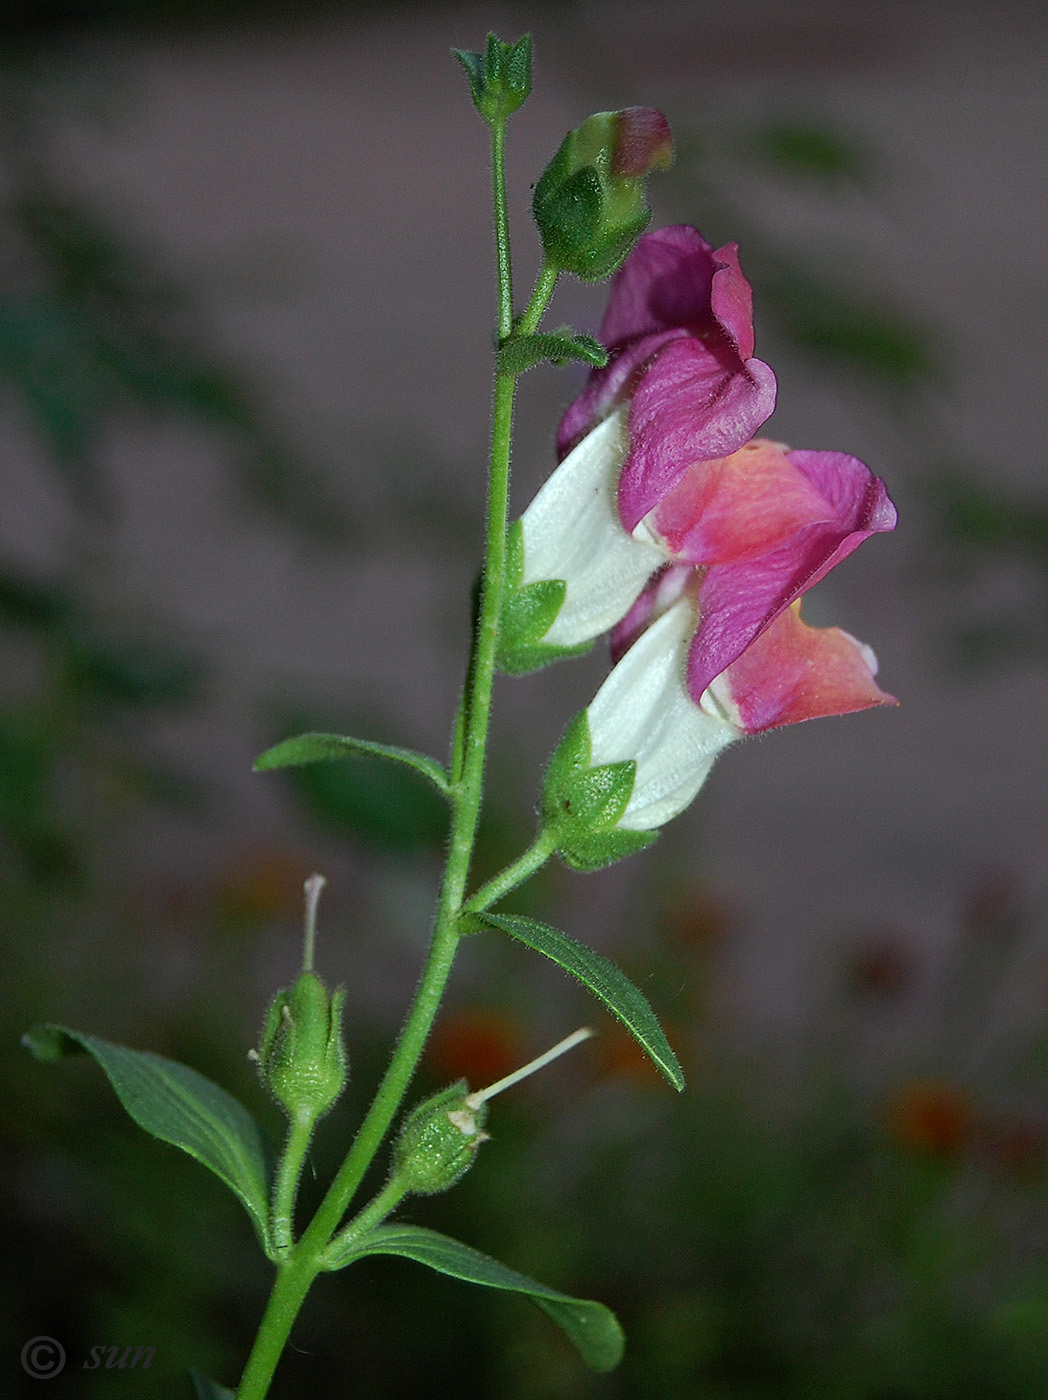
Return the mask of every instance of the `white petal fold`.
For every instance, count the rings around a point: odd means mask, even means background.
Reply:
[[[588,641],[605,632],[624,617],[654,570],[666,561],[665,551],[648,538],[632,539],[620,522],[616,497],[619,476],[628,451],[628,405],[623,405],[585,436],[547,480],[521,518],[524,547],[524,585],[547,579],[564,579],[566,586],[565,602],[542,641],[567,647]]]
[[[742,734],[735,726],[694,704],[687,691],[685,666],[688,646],[695,627],[694,606],[683,597],[642,634],[610,673],[587,710],[593,765],[634,759],[637,767],[633,792],[618,827],[645,831],[663,825],[690,804],[708,775],[718,754]]]

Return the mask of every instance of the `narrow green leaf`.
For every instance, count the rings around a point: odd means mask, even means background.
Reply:
[[[233,1191],[250,1214],[264,1250],[272,1257],[268,1239],[269,1169],[261,1129],[240,1102],[201,1074],[181,1064],[149,1052],[138,1052],[56,1024],[36,1026],[23,1037],[23,1044],[40,1060],[54,1060],[84,1051],[92,1055],[104,1071],[124,1108],[138,1125],[157,1138],[182,1149],[210,1169]]]
[[[597,1371],[609,1371],[619,1363],[624,1349],[624,1337],[618,1320],[608,1308],[598,1302],[573,1298],[549,1288],[456,1240],[429,1229],[410,1225],[391,1224],[378,1227],[356,1245],[355,1252],[336,1267],[362,1256],[376,1254],[396,1255],[411,1259],[445,1275],[482,1286],[519,1293],[531,1299],[561,1328],[590,1368]]]
[[[546,956],[585,985],[626,1027],[658,1068],[678,1091],[683,1089],[685,1081],[681,1067],[648,1001],[615,963],[548,924],[524,916],[483,913],[483,920]]]
[[[301,807],[314,823],[338,837],[364,842],[382,851],[408,851],[439,848],[446,839],[448,819],[447,798],[410,766],[363,755],[352,762],[316,763],[284,769],[284,775]]]
[[[366,757],[386,758],[409,766],[430,780],[442,794],[449,795],[450,785],[446,770],[432,758],[418,752],[397,746],[391,746],[341,735],[322,733],[307,733],[283,741],[265,751],[254,763],[254,771],[264,771],[325,761]]]
[[[236,1400],[236,1393],[233,1389],[220,1385],[192,1369],[189,1374],[193,1385],[195,1400]]]

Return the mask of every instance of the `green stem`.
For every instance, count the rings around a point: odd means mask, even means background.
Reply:
[[[556,838],[546,829],[540,833],[533,844],[515,861],[489,880],[466,901],[462,913],[480,913],[487,909],[529,878],[543,866],[556,848]]]
[[[264,1400],[276,1368],[298,1313],[312,1283],[320,1269],[319,1259],[296,1251],[287,1262],[279,1266],[275,1282],[250,1356],[237,1391],[237,1400]]]
[[[279,1255],[286,1256],[293,1246],[293,1218],[299,1183],[315,1124],[313,1116],[303,1120],[293,1119],[290,1125],[287,1143],[278,1167],[274,1185],[272,1207],[272,1240]]]
[[[453,763],[457,778],[452,787],[453,814],[448,854],[428,956],[416,994],[387,1069],[350,1150],[310,1224],[282,1264],[237,1394],[239,1400],[263,1400],[290,1330],[332,1238],[402,1103],[440,1006],[460,938],[460,919],[479,820],[499,625],[505,581],[510,455],[516,377],[498,373],[495,380],[484,567],[479,613],[470,670],[457,721]],[[513,327],[509,237],[504,168],[505,119],[492,124],[492,157],[500,339],[510,334]],[[554,289],[557,271],[544,267],[521,324],[529,332],[539,323]]]
[[[492,181],[498,289],[498,333],[500,341],[512,333],[513,324],[512,274],[505,169],[505,143],[506,117],[491,123],[492,145]]]
[[[559,271],[557,267],[548,262],[544,262],[529,304],[521,318],[517,333],[530,334],[535,332],[552,297]]]
[[[348,1253],[353,1243],[360,1240],[384,1220],[408,1193],[406,1188],[396,1179],[389,1182],[357,1216],[332,1239],[326,1253],[328,1259],[333,1260]]]

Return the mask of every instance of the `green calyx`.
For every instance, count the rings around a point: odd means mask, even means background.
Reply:
[[[547,262],[584,280],[599,280],[610,275],[623,262],[651,218],[645,203],[644,179],[651,170],[669,165],[673,146],[665,119],[652,108],[597,113],[567,135],[535,188],[533,207]]]
[[[467,1081],[459,1080],[415,1107],[405,1119],[393,1149],[392,1181],[403,1189],[404,1194],[438,1194],[450,1188],[463,1176],[472,1163],[478,1146],[489,1137],[482,1129],[487,1117],[487,1109],[483,1102],[472,1102]]]
[[[600,869],[652,843],[656,833],[620,829],[617,824],[627,808],[635,782],[636,764],[631,760],[598,765],[591,764],[591,743],[586,710],[576,714],[550,761],[544,780],[542,802],[543,827],[556,839],[556,851],[569,867],[580,870]]]
[[[278,992],[268,1009],[257,1054],[260,1079],[291,1118],[315,1121],[331,1108],[344,1090],[348,1072],[341,1027],[345,988],[338,988],[331,994],[313,971],[303,971],[292,986]]]
[[[526,34],[513,44],[508,44],[489,33],[485,53],[452,49],[467,74],[474,103],[483,118],[491,125],[503,120],[523,104],[531,91],[531,36]]]
[[[582,654],[590,649],[590,642],[574,646],[561,646],[543,642],[542,638],[553,624],[564,602],[566,586],[563,580],[541,580],[528,585],[522,583],[524,567],[523,526],[519,520],[511,526],[507,536],[506,583],[500,618],[496,665],[505,674],[523,674],[563,658]]]

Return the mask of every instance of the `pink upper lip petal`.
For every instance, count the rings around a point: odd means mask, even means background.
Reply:
[[[775,378],[769,367],[753,357],[752,289],[740,270],[735,243],[716,251],[693,227],[678,224],[643,236],[615,278],[599,336],[611,355],[607,366],[592,372],[584,389],[565,414],[558,432],[558,452],[561,458],[616,404],[630,399],[630,450],[620,480],[619,507],[624,527],[630,531],[677,482],[693,461],[727,455],[749,440],[775,407]]]

